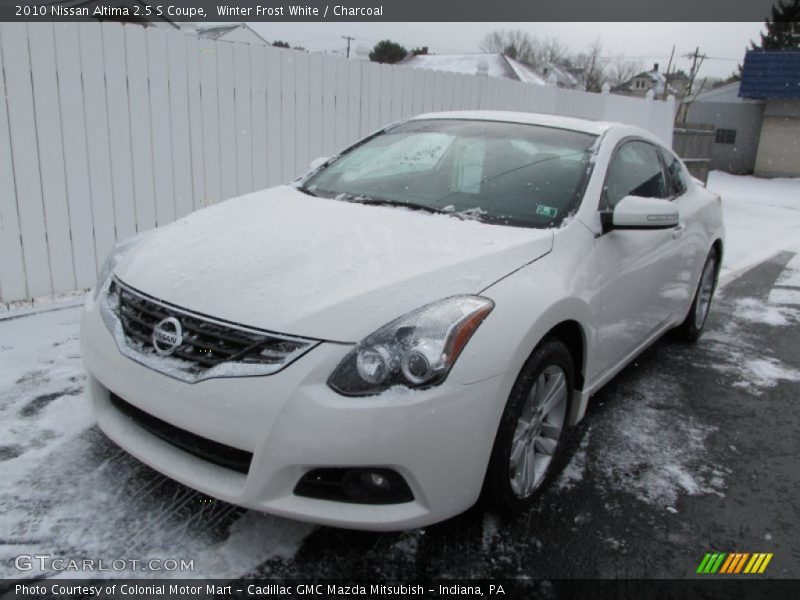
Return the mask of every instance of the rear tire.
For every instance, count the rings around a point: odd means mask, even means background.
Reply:
[[[501,419],[484,483],[483,496],[488,508],[504,517],[513,517],[531,506],[558,471],[558,458],[564,442],[574,389],[574,368],[570,352],[564,343],[557,339],[547,338],[537,347],[522,369],[513,388]]]
[[[709,313],[713,295],[716,289],[719,263],[718,251],[713,246],[707,257],[689,313],[683,323],[677,327],[675,331],[679,338],[689,342],[695,342],[700,338]]]

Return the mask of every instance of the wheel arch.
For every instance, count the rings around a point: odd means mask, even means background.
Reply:
[[[586,335],[583,327],[577,320],[571,319],[567,319],[552,327],[542,338],[542,340],[551,337],[558,339],[567,347],[572,358],[575,375],[575,388],[579,391],[583,390],[585,382],[586,348],[587,348]]]

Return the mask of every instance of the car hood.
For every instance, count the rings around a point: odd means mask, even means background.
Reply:
[[[256,192],[203,209],[154,232],[122,258],[114,272],[126,284],[169,303],[225,320],[283,333],[334,341],[355,342],[387,322],[421,306],[455,294],[477,294],[507,274],[551,251],[553,231],[492,225],[397,207],[371,206],[308,196],[291,187],[282,186]]]

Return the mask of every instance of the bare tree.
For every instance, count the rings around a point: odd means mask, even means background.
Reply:
[[[606,70],[606,74],[608,81],[613,88],[627,81],[643,70],[643,66],[640,60],[629,59],[623,56],[616,56],[610,62]]]
[[[605,73],[608,60],[602,57],[602,45],[599,37],[589,45],[585,51],[579,52],[569,60],[572,67],[580,69],[583,75],[587,91],[595,92],[599,92],[606,76]]]
[[[503,52],[505,45],[506,34],[505,30],[495,30],[484,35],[479,46],[480,50],[485,53],[499,53]]]
[[[535,67],[541,66],[549,62],[560,64],[566,63],[568,55],[568,48],[555,38],[538,39],[523,30],[497,30],[486,34],[480,45],[481,51],[489,53],[502,53],[516,60]]]
[[[480,49],[484,52],[491,53],[502,53],[514,59],[528,64],[532,64],[538,41],[529,34],[521,30],[496,30],[485,35],[480,45]]]
[[[552,63],[560,65],[568,62],[568,48],[555,38],[546,38],[538,42],[535,54],[535,61],[534,66],[540,66],[548,63]]]

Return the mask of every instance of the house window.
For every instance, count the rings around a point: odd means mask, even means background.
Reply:
[[[716,129],[715,136],[715,142],[719,144],[735,144],[736,136],[736,129]]]

